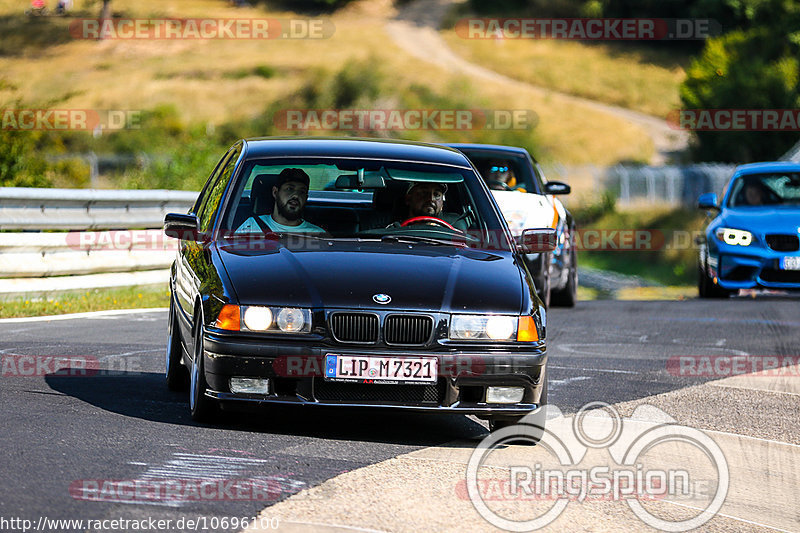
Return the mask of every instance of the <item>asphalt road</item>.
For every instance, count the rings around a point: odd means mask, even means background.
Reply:
[[[277,408],[237,414],[222,426],[201,426],[190,421],[185,395],[168,391],[163,382],[166,311],[158,311],[50,321],[0,322],[0,354],[4,363],[0,386],[1,450],[0,531],[22,530],[3,520],[26,519],[39,526],[39,519],[170,519],[175,532],[177,520],[207,517],[197,530],[231,531],[239,528],[212,526],[211,517],[254,517],[264,508],[341,474],[403,454],[455,440],[476,441],[487,433],[485,426],[472,418],[300,408]],[[666,371],[669,357],[688,355],[795,355],[800,344],[800,302],[795,298],[762,298],[721,301],[641,302],[605,301],[582,302],[573,310],[554,309],[547,315],[550,362],[550,401],[569,414],[591,400],[620,403],[681,389],[715,378],[678,376]],[[269,502],[226,497],[223,501],[170,501],[131,497],[122,491],[103,494],[81,491],[105,480],[121,481],[188,480],[208,477],[210,472],[220,480],[249,478],[269,481]],[[50,373],[47,356],[97,361],[102,371],[66,377]],[[782,425],[793,413],[770,413],[765,425]],[[46,531],[104,530],[84,525],[79,529],[48,527]],[[41,366],[32,370],[23,356],[36,356]],[[702,401],[693,408],[703,411]]]

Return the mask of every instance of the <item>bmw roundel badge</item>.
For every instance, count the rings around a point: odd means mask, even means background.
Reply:
[[[379,293],[381,294],[377,294],[373,295],[373,301],[379,304],[387,304],[391,301],[391,297],[387,294]]]

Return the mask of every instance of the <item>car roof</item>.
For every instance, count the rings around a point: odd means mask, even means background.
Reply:
[[[741,165],[736,168],[734,174],[737,176],[741,175],[754,174],[769,172],[800,172],[800,163],[788,161],[774,161],[770,162],[760,162]]]
[[[510,153],[516,155],[530,155],[526,149],[519,147],[500,145],[466,143],[465,143],[445,143],[442,145],[460,150],[479,150],[489,152],[495,152]]]
[[[442,145],[417,142],[383,139],[315,137],[311,138],[295,137],[268,137],[264,138],[244,139],[248,158],[259,157],[315,157],[379,159],[430,163],[467,168],[471,168],[466,156],[454,149]]]

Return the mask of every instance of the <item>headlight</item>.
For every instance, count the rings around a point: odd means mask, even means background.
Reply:
[[[489,338],[497,340],[504,340],[510,338],[516,331],[516,325],[511,317],[499,316],[492,316],[487,319],[486,324],[486,333]]]
[[[242,321],[245,331],[265,331],[279,333],[306,333],[311,331],[311,313],[309,309],[281,307],[249,306],[242,306]]]
[[[449,338],[459,340],[486,340],[507,341],[516,340],[519,317],[498,315],[451,315]]]
[[[277,324],[279,329],[284,332],[292,332],[303,331],[305,327],[311,320],[307,319],[303,310],[295,308],[282,308],[279,312],[277,318]]]
[[[716,230],[715,234],[717,239],[729,245],[749,246],[752,243],[753,239],[752,233],[748,231],[721,227]]]
[[[450,326],[450,338],[456,339],[469,340],[484,338],[489,338],[485,333],[486,317],[469,315],[452,315]]]
[[[268,329],[272,324],[272,311],[266,307],[252,306],[250,307],[245,307],[243,313],[243,321],[247,329],[254,331],[263,331]]]

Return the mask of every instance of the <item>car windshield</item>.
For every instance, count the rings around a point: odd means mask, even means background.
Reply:
[[[733,184],[733,188],[729,197],[729,207],[755,207],[769,205],[800,205],[800,173],[782,173],[753,174],[740,176]]]
[[[220,226],[223,236],[268,235],[272,238],[300,235],[330,239],[351,239],[451,245],[476,248],[510,249],[502,223],[472,170],[442,165],[377,160],[304,158],[300,159],[265,159],[244,161],[226,204]]]
[[[495,190],[519,190],[534,193],[540,193],[536,177],[532,175],[530,166],[523,155],[506,152],[500,152],[484,150],[474,150],[459,148],[470,160],[476,167],[489,188]]]

